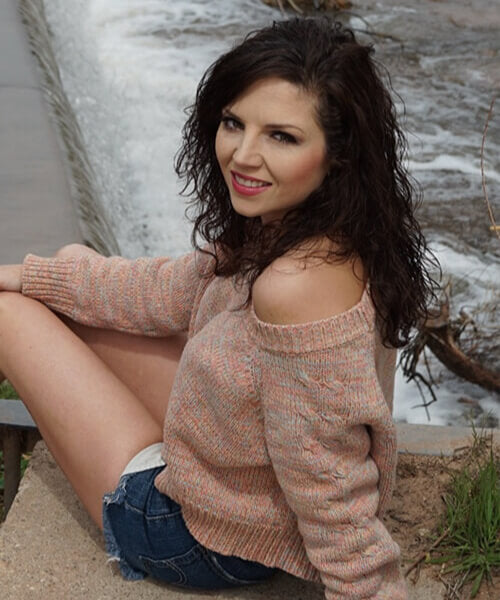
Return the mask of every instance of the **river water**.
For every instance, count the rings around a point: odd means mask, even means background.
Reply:
[[[43,0],[53,39],[54,49],[66,93],[76,115],[95,175],[97,191],[124,256],[155,255],[177,256],[190,249],[190,225],[183,215],[185,207],[172,165],[184,119],[183,109],[192,102],[197,83],[208,64],[247,32],[281,18],[280,13],[256,0]],[[491,100],[500,87],[500,5],[499,1],[386,1],[380,2],[359,1],[340,18],[358,32],[361,40],[374,44],[377,58],[388,67],[394,89],[404,102],[395,98],[410,145],[409,168],[424,190],[424,201],[418,212],[425,231],[441,263],[445,279],[452,282],[452,311],[466,310],[482,327],[498,333],[498,315],[494,312],[499,297],[500,241],[491,233],[481,181],[480,152],[483,131]],[[424,410],[416,385],[406,382],[398,369],[394,406],[394,420],[416,423],[465,424],[471,415],[477,423],[499,426],[500,397],[453,376],[430,356],[429,362],[436,384],[437,401]],[[488,197],[500,221],[500,99],[494,110],[486,138],[484,167]],[[487,359],[489,367],[498,368],[500,359],[492,350]]]

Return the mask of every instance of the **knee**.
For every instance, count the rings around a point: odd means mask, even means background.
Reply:
[[[4,318],[3,317],[7,316],[13,312],[17,312],[24,302],[29,301],[29,299],[23,296],[21,292],[0,291],[0,317]]]
[[[73,243],[64,246],[57,250],[54,256],[56,258],[66,258],[77,257],[88,254],[98,254],[96,251],[82,244]]]
[[[0,291],[0,350],[2,350],[2,337],[10,331],[22,331],[20,330],[35,332],[40,319],[46,311],[51,312],[49,308],[41,302],[17,292]]]
[[[0,321],[1,329],[4,330],[10,326],[26,320],[34,309],[39,312],[41,307],[50,310],[37,300],[24,295],[20,292],[0,291]]]
[[[0,337],[5,328],[9,326],[13,319],[19,312],[21,308],[21,304],[24,299],[21,293],[17,292],[4,291],[0,291]]]

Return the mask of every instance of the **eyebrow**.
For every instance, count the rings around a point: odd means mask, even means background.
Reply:
[[[271,123],[264,126],[268,129],[284,129],[291,128],[296,129],[302,133],[305,133],[301,128],[297,126],[292,124],[281,123]],[[223,109],[222,111],[223,115],[228,116],[242,122],[242,119],[228,109]]]

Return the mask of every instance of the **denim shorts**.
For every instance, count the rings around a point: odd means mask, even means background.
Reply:
[[[260,583],[279,570],[237,557],[223,555],[202,546],[189,532],[183,518],[180,505],[166,495],[158,491],[154,485],[155,478],[165,467],[161,466],[122,476],[115,491],[104,495],[103,502],[103,521],[106,549],[111,561],[117,561],[122,575],[129,580],[138,580],[150,576],[166,583],[187,588],[199,588],[208,590],[229,588]]]

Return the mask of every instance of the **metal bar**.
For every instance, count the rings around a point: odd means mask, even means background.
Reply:
[[[34,447],[36,443],[42,439],[42,437],[38,430],[39,429],[34,430],[30,429],[30,430],[24,432],[23,445],[23,451],[28,453],[32,452]]]
[[[20,480],[21,460],[21,437],[20,432],[6,427],[3,433],[4,482],[4,516],[6,515],[14,499],[18,489]]]

